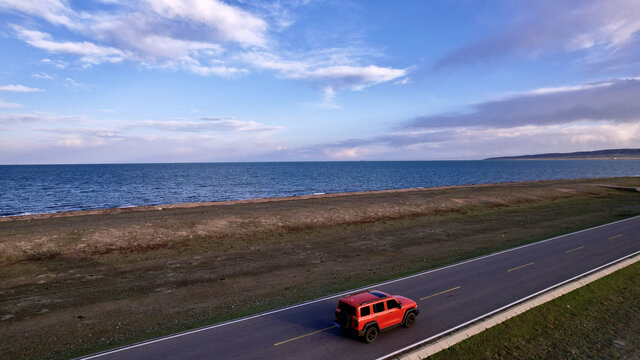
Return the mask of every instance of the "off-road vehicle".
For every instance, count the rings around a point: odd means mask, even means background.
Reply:
[[[335,313],[335,325],[340,328],[345,332],[360,337],[368,343],[374,342],[380,332],[401,325],[408,328],[414,325],[416,318],[419,313],[416,302],[408,298],[396,295],[392,296],[384,292],[376,290],[370,290],[347,296],[340,299]]]

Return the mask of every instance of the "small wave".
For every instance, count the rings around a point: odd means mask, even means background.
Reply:
[[[0,215],[0,217],[11,217],[18,216],[33,215],[38,214],[40,213],[26,212],[21,212],[23,213],[4,214]]]
[[[322,192],[315,192],[317,193],[313,193],[313,195],[323,195],[327,193]]]

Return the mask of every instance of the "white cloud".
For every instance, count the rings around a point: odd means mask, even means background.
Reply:
[[[0,113],[0,124],[7,124],[11,125],[22,124],[25,129],[35,130],[61,134],[76,133],[90,134],[94,136],[116,136],[113,134],[127,134],[131,131],[142,128],[152,129],[175,133],[198,133],[205,134],[210,133],[241,134],[249,136],[261,136],[268,135],[281,129],[281,126],[264,125],[254,121],[248,121],[238,120],[230,116],[204,116],[197,119],[165,120],[149,120],[134,122],[108,128],[73,128],[64,127],[70,124],[86,124],[94,123],[94,120],[81,116],[59,116],[42,113]],[[43,128],[41,124],[55,124],[57,127]],[[112,109],[101,109],[100,112],[115,113]],[[39,128],[28,128],[29,124],[38,124]]]
[[[353,90],[361,90],[366,87],[394,80],[407,75],[407,69],[397,69],[372,65],[366,66],[352,65],[354,64],[345,65],[335,64],[346,60],[338,57],[339,50],[323,54],[310,54],[298,60],[291,60],[283,59],[273,53],[259,52],[248,53],[243,56],[244,60],[260,68],[278,71],[282,77],[310,81],[324,84],[323,89],[330,87],[332,91],[345,88]]]
[[[60,61],[56,61],[46,58],[44,59],[42,59],[41,62],[45,64],[50,65],[58,69],[62,69],[66,68],[68,64],[66,62]]]
[[[40,73],[36,73],[32,74],[33,77],[41,79],[49,80],[53,80],[55,77],[46,73],[42,72]]]
[[[70,27],[74,27],[75,23],[73,20],[74,15],[68,5],[67,1],[59,0],[0,0],[0,7],[10,11],[14,11],[24,13],[41,17],[53,24],[60,25],[64,25]]]
[[[88,90],[92,87],[88,85],[77,81],[67,76],[64,80],[63,85],[68,88],[72,88],[76,90]]]
[[[229,67],[222,65],[202,65],[200,62],[189,59],[182,62],[177,65],[179,67],[187,70],[195,74],[203,76],[209,76],[214,75],[222,77],[230,77],[238,75],[247,74],[249,70],[233,67]]]
[[[128,126],[129,129],[142,128],[148,128],[176,133],[237,133],[251,133],[259,135],[267,135],[283,128],[279,126],[271,126],[263,125],[254,121],[246,121],[236,120],[232,118],[224,117],[201,117],[198,121],[192,120],[152,121],[153,120],[139,122]]]
[[[120,62],[132,56],[121,50],[111,47],[100,46],[88,41],[78,42],[57,42],[51,39],[50,34],[45,33],[33,30],[29,30],[15,26],[14,28],[20,38],[24,40],[32,46],[43,49],[51,53],[55,53],[72,54],[81,56],[81,61],[90,64],[97,64],[105,62]]]
[[[3,109],[18,108],[23,106],[17,103],[5,102],[1,100],[0,101],[0,108]]]
[[[324,153],[331,159],[346,160],[360,159],[365,158],[374,152],[371,149],[366,147],[352,147],[350,148],[337,148],[339,149],[329,148],[325,149]]]
[[[340,106],[334,103],[334,100],[336,92],[332,85],[328,85],[322,89],[324,95],[323,102],[318,106],[322,108],[337,109],[341,108]]]
[[[268,26],[266,22],[260,18],[240,9],[216,0],[147,0],[147,2],[156,13],[168,19],[177,19],[191,21],[201,24],[213,31],[218,36],[225,40],[233,41],[245,45],[265,46],[266,40],[266,33]]]
[[[79,87],[83,85],[79,83],[72,79],[67,77],[66,79],[65,77],[65,83],[69,85],[75,87]]]
[[[198,56],[198,52],[205,52],[206,55],[213,56],[220,54],[222,50],[221,46],[217,44],[206,42],[175,39],[168,36],[150,35],[145,36],[143,35],[131,39],[131,46],[137,48],[143,56],[153,58],[177,59],[187,57],[193,55]]]
[[[229,120],[233,120],[236,118],[232,116],[203,116],[198,119],[205,121],[212,121]]]
[[[86,122],[85,118],[77,116],[57,116],[49,114],[37,113],[8,113],[6,114],[0,114],[0,124],[28,124],[45,123],[60,124],[77,123]]]
[[[75,13],[66,3],[61,4],[68,16],[73,19],[74,26],[68,26],[71,30],[95,41],[55,41],[50,34],[18,26],[12,26],[19,37],[31,45],[45,50],[51,53],[78,55],[82,64],[93,65],[108,62],[139,61],[150,67],[174,70],[184,70],[203,76],[213,75],[227,77],[247,73],[246,69],[226,65],[220,58],[224,48],[219,42],[233,42],[244,46],[265,44],[267,26],[264,21],[238,8],[216,1],[205,1],[193,0],[186,2],[162,1],[149,0],[125,4],[112,3],[127,10],[120,13]],[[29,7],[11,7],[12,4],[6,4],[7,8],[42,17],[51,21],[51,17]],[[67,67],[64,62],[43,58],[43,62],[62,68]],[[101,43],[109,43],[108,47]],[[203,28],[209,29],[203,32]]]
[[[384,67],[379,67],[374,65],[366,66],[354,66],[343,65],[339,66],[334,66],[319,68],[302,75],[305,78],[326,81],[341,84],[348,88],[359,90],[371,85],[387,82],[406,75],[406,70],[402,69],[396,69]]]
[[[13,92],[40,92],[44,90],[37,88],[33,88],[22,85],[18,85],[13,84],[9,85],[0,86],[0,91]]]

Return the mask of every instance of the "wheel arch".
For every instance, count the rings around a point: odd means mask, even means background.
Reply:
[[[404,323],[407,317],[410,313],[413,313],[417,315],[417,308],[415,307],[413,307],[406,310],[403,316],[403,323]]]
[[[377,328],[378,332],[380,332],[380,328],[378,322],[374,320],[375,321],[371,321],[365,324],[364,328],[363,326],[363,331],[366,331],[369,327],[373,326]]]

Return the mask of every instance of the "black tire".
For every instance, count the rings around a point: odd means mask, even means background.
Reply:
[[[411,312],[406,315],[404,323],[404,327],[408,328],[412,327],[415,323],[416,318],[416,314],[413,312]]]
[[[378,335],[378,331],[376,327],[374,326],[370,326],[365,332],[363,339],[365,342],[370,343],[374,342],[376,339]]]

